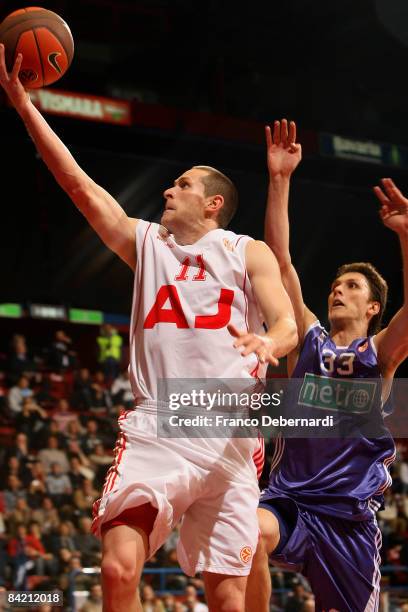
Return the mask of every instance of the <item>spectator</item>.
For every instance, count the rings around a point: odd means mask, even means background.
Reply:
[[[121,337],[112,325],[106,324],[101,327],[100,334],[97,339],[99,350],[98,362],[101,364],[103,371],[108,380],[113,381],[118,375],[120,370],[120,366],[122,347],[123,342]]]
[[[38,480],[33,480],[30,484],[28,488],[27,497],[27,502],[29,506],[32,510],[40,508],[43,500],[46,493],[46,484]]]
[[[82,484],[81,488],[75,491],[73,500],[76,507],[83,514],[90,514],[92,509],[93,502],[99,497],[98,491],[94,489],[91,481],[86,479]]]
[[[141,596],[142,608],[143,612],[166,612],[163,604],[156,596],[153,589],[150,585],[144,585],[141,590]]]
[[[8,405],[11,413],[14,418],[23,411],[23,401],[24,399],[33,395],[33,392],[30,388],[29,379],[23,375],[18,379],[17,384],[12,387],[9,391],[8,396]]]
[[[77,420],[77,415],[71,411],[69,404],[67,400],[63,398],[60,398],[57,403],[56,410],[52,412],[52,417],[53,421],[57,423],[59,431],[64,434],[67,430],[69,423],[74,420]]]
[[[7,464],[1,471],[0,482],[5,482],[10,475],[14,475],[21,481],[24,486],[28,485],[30,481],[30,476],[31,474],[29,469],[24,463],[22,464],[17,456],[12,455],[8,457]]]
[[[57,371],[62,372],[65,370],[75,368],[77,363],[76,352],[72,348],[72,339],[62,330],[58,330],[55,334],[55,338],[49,350],[49,365]]]
[[[16,428],[21,432],[25,433],[29,438],[33,438],[40,432],[44,430],[47,424],[48,418],[48,414],[35,400],[33,396],[30,396],[23,399],[22,404],[22,411],[16,415],[15,422]]]
[[[28,437],[25,433],[17,433],[14,443],[9,447],[5,453],[4,457],[4,461],[7,462],[10,457],[13,456],[17,457],[19,461],[22,468],[30,468],[30,464],[35,460],[35,456],[33,455],[29,446],[29,442]]]
[[[67,474],[63,473],[61,465],[57,462],[53,462],[51,465],[51,470],[46,479],[47,492],[57,505],[69,504],[72,493],[72,486],[69,478]]]
[[[85,479],[93,480],[95,475],[91,462],[83,452],[78,443],[78,442],[72,440],[69,442],[68,449],[68,454],[71,460],[74,456],[79,460],[80,464],[79,470]]]
[[[101,442],[95,445],[92,453],[89,455],[89,459],[94,467],[103,466],[105,470],[107,466],[112,465],[112,455],[106,451],[105,447]]]
[[[100,584],[93,584],[90,588],[90,592],[87,600],[84,605],[80,608],[80,612],[102,612],[102,590]]]
[[[100,565],[101,557],[101,545],[100,540],[91,533],[92,521],[88,516],[84,516],[79,519],[79,530],[74,539],[76,549],[81,553],[82,562],[84,567],[97,567]]]
[[[41,542],[36,535],[28,534],[26,526],[23,524],[17,525],[17,532],[16,537],[10,539],[8,543],[8,553],[14,569],[14,574],[13,587],[17,590],[25,590],[25,581],[27,573],[32,570],[36,574],[44,574],[45,568],[45,562],[53,560],[51,555],[47,554]]]
[[[49,419],[47,423],[47,428],[41,432],[38,438],[38,443],[36,447],[39,450],[41,450],[48,446],[48,441],[50,436],[54,436],[57,440],[58,444],[58,448],[62,450],[66,449],[66,437],[59,431],[59,427],[57,422],[51,419]]]
[[[32,517],[31,516],[32,512],[29,506],[28,506],[26,498],[22,497],[18,497],[16,501],[14,509],[8,514],[7,521],[8,527],[8,531],[10,535],[15,536],[17,532],[17,526],[21,524],[27,525]]]
[[[92,395],[90,411],[95,414],[104,415],[108,414],[112,408],[112,401],[110,393],[107,389],[95,382],[92,386]]]
[[[40,484],[44,486],[44,493],[46,489],[46,475],[43,464],[40,461],[36,460],[30,464],[30,482],[31,484],[36,481]]]
[[[94,375],[92,384],[104,389],[109,389],[111,383],[106,380],[106,376],[102,370],[97,370]]]
[[[162,598],[165,611],[166,612],[174,612],[174,608],[176,600],[175,599],[174,595],[169,593],[165,593]]]
[[[188,612],[208,612],[208,607],[206,604],[202,603],[198,600],[196,588],[191,584],[186,586],[185,591],[185,598],[184,602]]]
[[[57,532],[50,536],[50,548],[56,555],[60,549],[64,549],[74,553],[77,550],[74,537],[74,529],[72,523],[69,521],[64,521],[59,524]]]
[[[70,480],[73,490],[75,490],[81,487],[83,480],[84,482],[85,476],[81,472],[81,463],[78,455],[72,455],[70,459],[70,469],[68,473],[68,476]]]
[[[42,533],[47,535],[54,531],[58,529],[60,524],[60,520],[57,509],[55,507],[53,500],[49,497],[45,497],[42,502],[41,507],[33,511],[33,519],[41,525],[42,529]]]
[[[92,404],[92,383],[89,370],[86,368],[81,368],[74,376],[72,400],[72,404],[76,409],[83,410],[89,410]]]
[[[315,612],[315,600],[313,595],[309,594],[308,598],[305,600],[302,612]]]
[[[27,496],[25,491],[22,488],[22,483],[16,476],[12,475],[7,478],[7,487],[4,491],[3,495],[5,510],[5,517],[8,518],[8,515],[15,510],[17,504],[17,500],[21,498],[26,499]]]
[[[63,451],[59,449],[58,440],[56,436],[52,435],[48,437],[48,443],[47,448],[39,451],[38,456],[39,461],[43,464],[44,468],[47,473],[51,471],[51,465],[54,463],[60,463],[62,470],[62,472],[67,473],[69,470],[69,466],[68,459],[66,455]]]
[[[28,534],[27,538],[31,538],[31,543],[34,543],[36,548],[39,552],[35,566],[35,573],[54,576],[57,572],[58,567],[57,560],[51,552],[47,551],[43,541],[40,526],[37,521],[30,521],[28,528]]]
[[[293,593],[288,596],[287,602],[285,606],[285,612],[303,612],[305,603],[310,597],[310,593],[307,592],[302,582],[296,579],[292,580]]]
[[[405,496],[408,492],[408,463],[405,461],[401,461],[400,468],[400,477],[402,484],[402,489]]]
[[[43,466],[40,461],[35,460],[30,466],[30,482],[28,488],[28,494],[27,501],[30,508],[35,509],[40,507],[42,503],[47,490],[46,483],[46,474]]]
[[[13,337],[11,344],[11,350],[8,363],[8,369],[12,381],[18,380],[24,374],[30,375],[31,373],[35,372],[36,368],[35,364],[28,351],[25,336],[16,333]]]
[[[15,446],[11,448],[11,454],[15,455],[19,459],[21,464],[25,465],[31,461],[32,459],[30,452],[27,435],[24,433],[18,433],[15,442]]]
[[[113,459],[112,455],[107,452],[102,443],[96,445],[93,451],[89,456],[89,459],[93,468],[95,471],[95,485],[100,489],[103,485],[108,467],[112,464]]]
[[[82,427],[78,418],[76,418],[68,422],[66,431],[64,433],[64,445],[69,446],[69,441],[75,441],[79,444],[81,444],[82,437],[85,432],[85,428]]]
[[[98,444],[103,444],[103,439],[99,431],[99,427],[98,422],[94,419],[90,419],[86,425],[86,433],[82,436],[81,445],[84,453],[88,455],[92,453]]]
[[[66,548],[60,548],[58,552],[58,574],[67,574],[71,571],[72,563],[72,559],[79,558],[79,551],[72,551]]]
[[[112,383],[111,392],[112,398],[115,405],[119,404],[123,404],[127,408],[132,408],[134,405],[134,396],[132,391],[130,382],[128,369],[126,367],[120,374]]]

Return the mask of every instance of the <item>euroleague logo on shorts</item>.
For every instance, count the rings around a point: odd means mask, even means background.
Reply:
[[[242,562],[246,564],[250,562],[253,554],[252,549],[250,546],[245,546],[241,549],[240,554],[240,558]]]

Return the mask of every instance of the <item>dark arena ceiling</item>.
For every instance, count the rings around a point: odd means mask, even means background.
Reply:
[[[408,45],[408,5],[405,0],[283,0],[279,2],[247,2],[175,0],[126,1],[122,0],[54,0],[41,5],[60,14],[70,26],[75,42],[75,56],[70,70],[53,89],[122,98],[164,117],[170,108],[182,118],[172,131],[140,125],[114,127],[76,119],[46,116],[87,172],[117,197],[130,215],[159,220],[163,189],[185,169],[196,163],[215,165],[230,174],[241,191],[241,207],[231,229],[261,238],[267,178],[262,140],[262,124],[284,116],[297,121],[305,158],[295,175],[291,194],[292,218],[292,249],[309,305],[324,319],[327,288],[339,264],[356,259],[373,261],[391,282],[390,312],[395,311],[402,299],[400,254],[397,239],[381,226],[371,188],[381,176],[392,176],[407,193],[406,168],[323,157],[317,148],[320,133],[327,132],[349,138],[408,146]],[[3,104],[0,108],[3,151],[2,274],[1,301],[40,300],[45,303],[63,303],[128,313],[131,291],[131,277],[125,266],[107,251],[50,176],[13,111]],[[230,140],[216,135],[232,119],[254,126],[256,138],[249,141],[237,129]],[[185,117],[190,113],[190,125],[209,115],[217,116],[211,135],[185,130]],[[33,2],[7,1],[0,3],[0,18]]]

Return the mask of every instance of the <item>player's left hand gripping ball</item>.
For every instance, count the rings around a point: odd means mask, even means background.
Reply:
[[[5,44],[6,63],[8,71],[11,72],[18,54],[22,54],[23,58],[19,73],[19,78],[26,89],[43,87],[52,84],[63,76],[72,62],[74,51],[74,44],[71,32],[67,24],[60,16],[53,12],[39,7],[30,7],[13,11],[0,25],[0,43]]]

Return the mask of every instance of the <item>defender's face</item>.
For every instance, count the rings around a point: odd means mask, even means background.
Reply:
[[[372,301],[370,288],[367,279],[363,274],[355,272],[349,272],[340,276],[333,282],[330,294],[328,300],[328,316],[330,323],[347,320],[354,321],[362,321],[367,322],[375,312],[373,312],[373,304],[377,303]]]
[[[205,171],[198,169],[191,169],[182,174],[179,178],[175,180],[173,186],[165,190],[163,194],[165,201],[165,209],[160,222],[172,233],[180,227],[196,225],[197,221],[204,220],[205,205],[208,199],[205,195],[205,187],[202,178],[206,175]]]

